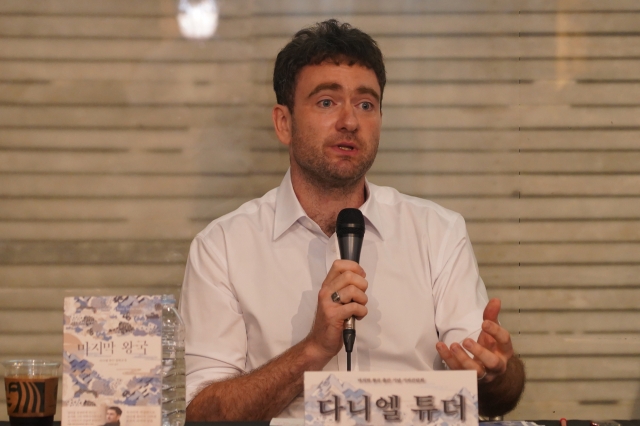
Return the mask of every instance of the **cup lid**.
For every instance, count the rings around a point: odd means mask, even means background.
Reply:
[[[0,362],[3,366],[7,367],[18,366],[40,366],[53,367],[60,366],[60,362],[48,361],[50,360],[27,359],[15,359],[13,360],[7,360]]]

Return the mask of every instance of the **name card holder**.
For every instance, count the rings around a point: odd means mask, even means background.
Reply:
[[[478,402],[476,373],[471,371],[379,372],[363,372],[306,372],[304,377],[305,399],[305,426],[340,425],[373,425],[478,426]]]

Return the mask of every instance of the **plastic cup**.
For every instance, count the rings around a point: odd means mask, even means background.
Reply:
[[[2,362],[5,372],[5,385],[7,404],[7,408],[11,426],[51,426],[56,410],[59,368],[59,363],[47,361],[30,359],[12,360]]]

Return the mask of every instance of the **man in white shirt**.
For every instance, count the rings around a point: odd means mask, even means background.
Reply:
[[[368,34],[331,20],[299,32],[277,57],[274,73],[274,87],[278,102],[271,113],[278,139],[290,149],[290,169],[279,187],[210,224],[193,241],[184,281],[180,308],[187,327],[187,418],[192,421],[269,419],[276,416],[302,416],[300,397],[304,370],[345,370],[342,332],[345,319],[355,315],[359,320],[354,356],[354,370],[424,370],[444,368],[476,370],[478,376],[480,412],[494,417],[514,408],[524,387],[524,368],[513,352],[509,333],[498,324],[499,300],[488,301],[462,217],[435,204],[368,183],[364,177],[375,159],[380,135],[382,95],[386,78],[381,52]],[[360,263],[339,259],[335,231],[336,216],[343,208],[359,208],[364,215],[366,228]]]

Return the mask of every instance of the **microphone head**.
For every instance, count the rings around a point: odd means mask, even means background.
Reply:
[[[354,235],[361,238],[364,236],[365,226],[364,218],[360,210],[353,208],[347,208],[340,211],[336,223],[336,232],[338,237],[342,237],[346,235]]]

